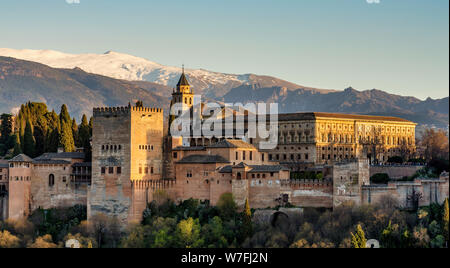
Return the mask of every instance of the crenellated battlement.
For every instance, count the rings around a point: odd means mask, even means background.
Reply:
[[[157,113],[163,113],[163,109],[161,108],[140,107],[135,107],[126,106],[122,107],[102,107],[94,108],[93,111],[93,115],[96,116],[109,116],[130,114],[130,112],[136,112]]]
[[[163,109],[162,108],[158,108],[142,107],[131,107],[131,111],[136,112],[141,112],[158,113],[163,113]]]
[[[125,107],[127,106],[123,107],[103,107],[95,108],[93,109],[93,113],[94,117],[99,116],[105,116],[122,115],[129,114],[130,112],[130,107]]]

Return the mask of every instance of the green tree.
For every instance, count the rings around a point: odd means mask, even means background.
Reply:
[[[245,207],[243,216],[242,229],[242,240],[245,240],[245,238],[250,237],[251,237],[253,231],[252,222],[252,215],[248,199],[246,199],[245,203]]]
[[[66,153],[67,152],[72,152],[75,150],[75,146],[72,133],[72,129],[70,128],[69,124],[63,123],[62,125],[60,139],[60,144]]]
[[[37,237],[35,241],[35,242],[29,245],[28,244],[28,248],[56,248],[59,246],[55,244],[54,244],[52,240],[52,236],[48,234],[45,235],[40,237]]]
[[[203,245],[203,241],[200,236],[201,227],[200,226],[198,219],[194,219],[190,217],[186,220],[183,220],[178,223],[176,231],[176,236],[180,246],[184,248],[198,248],[202,246]]]
[[[0,248],[16,248],[20,247],[20,239],[17,237],[11,234],[9,231],[5,230],[4,231],[0,231]]]
[[[237,208],[237,206],[231,193],[225,193],[221,195],[217,204],[218,210],[219,208],[219,213],[220,215],[223,220],[229,220],[234,218],[236,214]]]
[[[35,157],[35,140],[33,135],[31,122],[27,121],[26,124],[24,136],[23,153],[30,157]]]
[[[21,145],[20,140],[19,134],[17,133],[15,134],[14,135],[14,145],[13,156],[16,156],[22,153]]]
[[[352,239],[351,238],[352,247],[355,248],[366,248],[366,242],[365,234],[360,224],[358,224],[356,230],[356,234],[351,233]]]
[[[444,210],[442,223],[443,227],[443,236],[446,242],[446,244],[448,244],[449,236],[449,201],[447,197],[444,203]]]
[[[86,156],[86,160],[89,161],[91,160],[91,147],[90,140],[91,136],[90,132],[90,128],[86,115],[83,114],[82,118],[81,123],[78,128],[78,135],[80,146],[85,149],[84,150]]]
[[[67,107],[64,103],[61,107],[61,111],[59,116],[61,124],[61,125],[65,123],[70,125],[72,122],[72,120],[67,108]]]
[[[13,132],[13,119],[12,115],[8,114],[2,114],[0,117],[1,124],[0,127],[0,143],[5,145],[8,143],[8,139],[11,135]]]
[[[75,118],[74,118],[71,125],[73,137],[74,143],[76,147],[81,147],[80,141],[79,139],[78,126],[76,122]]]

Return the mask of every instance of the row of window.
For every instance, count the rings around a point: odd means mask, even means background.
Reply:
[[[30,166],[30,164],[28,163],[10,163],[9,166],[11,168],[15,168],[13,167],[20,168],[29,168]]]
[[[108,174],[114,174],[115,171],[115,174],[121,174],[121,167],[101,167],[101,174],[106,174],[106,170],[108,169]]]
[[[150,167],[150,170],[149,167],[139,167],[139,174],[149,174],[149,170],[150,172],[150,174],[154,174],[154,167]]]
[[[322,160],[329,159],[327,160],[331,160],[331,156],[329,153],[327,156],[324,154],[322,154]],[[353,159],[354,157],[354,155],[350,155],[350,157],[347,153],[345,156],[345,159],[350,159],[348,158]],[[334,154],[336,155],[333,155],[333,159],[336,160],[338,157],[338,155]],[[343,155],[339,155],[339,160],[340,159],[344,159],[344,156]]]
[[[24,176],[26,177],[20,176],[21,177],[17,176],[13,177],[12,176],[8,179],[11,181],[30,181],[31,179],[31,177],[29,176]]]
[[[280,154],[274,154],[276,155],[269,154],[269,161],[278,160],[288,160],[288,155],[286,154],[284,154],[280,156]],[[296,154],[298,155],[292,154],[290,154],[289,157],[290,160],[309,160],[309,154],[304,154],[302,159],[302,154]]]
[[[295,150],[295,147],[290,147],[291,150]],[[302,150],[302,147],[297,147],[298,150]],[[305,150],[308,150],[309,148],[310,147],[305,147]],[[284,150],[287,150],[287,147],[283,147]],[[275,148],[278,150],[281,148],[279,147]]]
[[[152,145],[139,145],[139,150],[153,151],[154,150],[154,146]]]
[[[266,178],[266,175],[269,175],[264,173],[262,174],[257,173],[259,174],[253,174],[252,173],[251,178]],[[270,174],[270,177],[274,177],[274,173],[272,171]]]
[[[245,161],[247,157],[247,151],[242,151],[242,160],[244,160]],[[236,151],[235,155],[235,159],[238,160],[240,160],[240,155],[241,155],[239,151]],[[253,158],[253,151],[250,151],[248,152],[249,160],[251,160],[252,162]],[[262,161],[264,161],[264,154],[262,154],[262,159],[263,157]]]
[[[122,145],[102,145],[102,151],[116,151],[114,152],[122,150]]]
[[[330,151],[334,150],[335,151],[344,151],[344,148],[342,147],[338,147],[340,148],[336,147],[332,148],[331,147],[325,148],[327,147],[322,147],[322,151],[326,151],[326,150]],[[355,149],[352,148],[345,148],[345,151],[350,151],[348,150],[352,151]]]

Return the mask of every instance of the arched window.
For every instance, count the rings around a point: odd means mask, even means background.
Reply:
[[[49,177],[49,186],[52,187],[54,186],[55,182],[55,178],[53,174],[50,174]]]
[[[241,180],[242,178],[242,176],[240,172],[238,172],[237,175],[237,180]]]

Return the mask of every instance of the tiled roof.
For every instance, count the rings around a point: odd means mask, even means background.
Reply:
[[[254,146],[244,141],[235,139],[226,139],[207,147],[212,148],[241,148],[252,149],[256,149]]]
[[[70,161],[60,160],[44,159],[42,160],[35,160],[34,159],[33,164],[48,164],[61,165],[68,164],[72,163]]]
[[[239,164],[234,166],[230,165],[224,167],[218,172],[223,173],[231,173],[233,168],[241,168],[245,166],[249,167],[251,169],[248,173],[263,172],[275,172],[286,171],[290,170],[280,165],[247,165],[243,163]]]
[[[187,146],[179,146],[171,150],[176,151],[201,151],[205,150],[205,147],[199,146],[185,147]]]
[[[189,83],[186,77],[184,72],[183,72],[178,83],[177,82],[177,86],[189,86]]]
[[[10,160],[8,161],[11,162],[33,162],[33,159],[32,159],[26,155],[24,154],[20,154],[16,156]]]
[[[230,163],[230,162],[221,156],[217,155],[192,155],[185,157],[176,163],[182,164],[199,163],[207,164],[208,163]]]
[[[252,165],[249,167],[253,168],[249,171],[249,173],[260,172],[275,172],[286,171],[290,170],[280,165]]]
[[[92,163],[90,162],[83,162],[79,163],[76,163],[71,166],[75,167],[91,167],[92,165]]]
[[[85,154],[81,152],[65,152],[61,153],[46,153],[34,159],[35,160],[40,160],[59,159],[83,159],[85,158]]]

